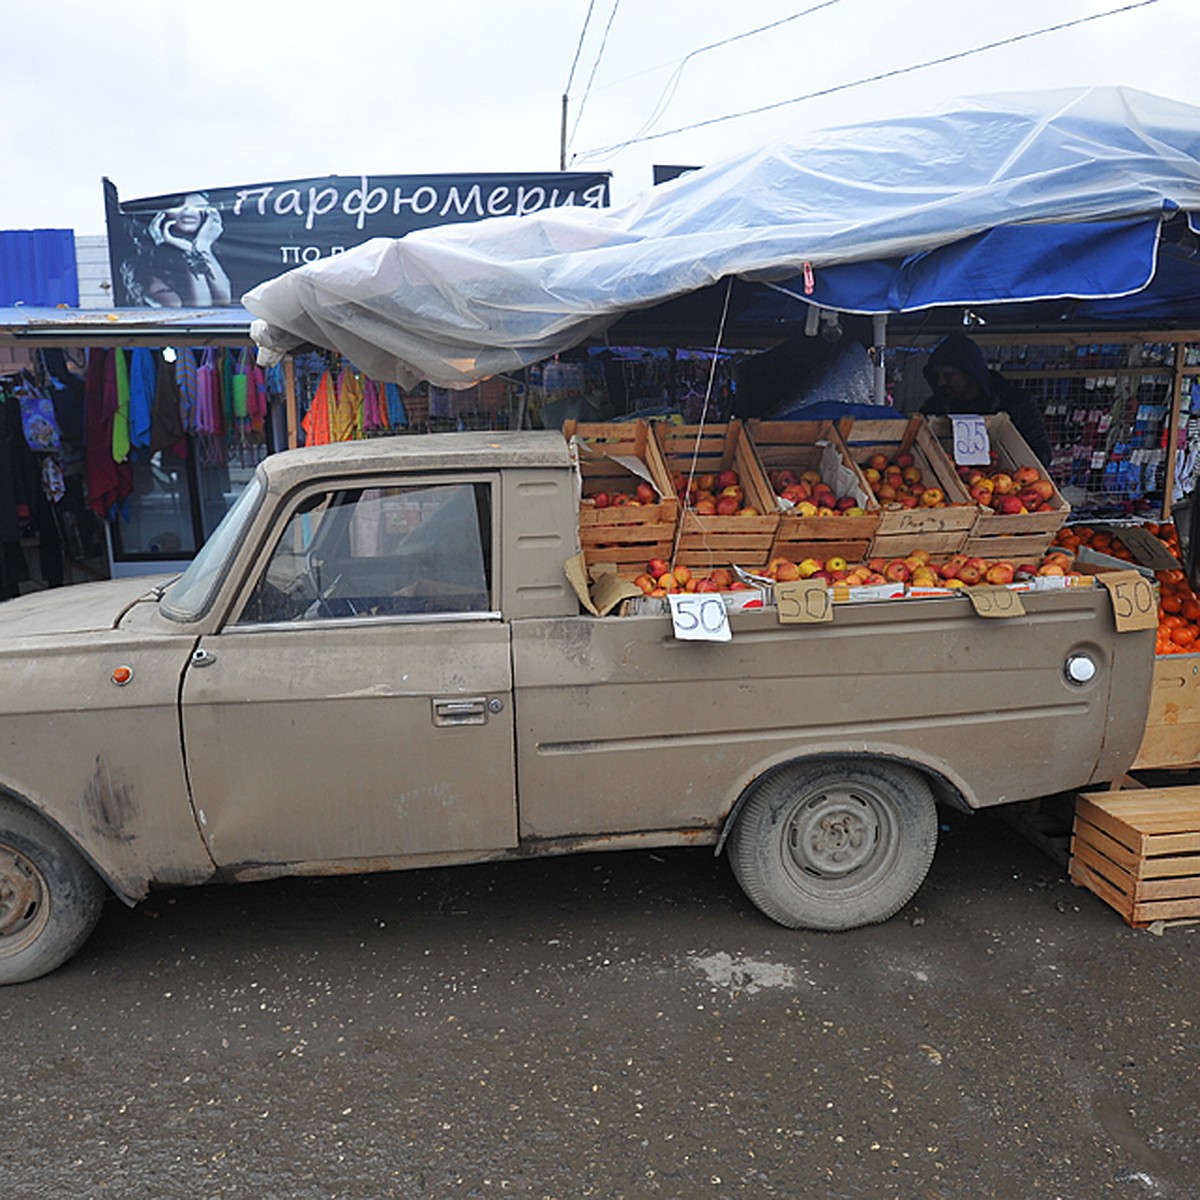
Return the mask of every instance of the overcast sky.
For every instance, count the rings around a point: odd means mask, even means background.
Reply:
[[[258,0],[0,0],[0,23],[6,42],[0,134],[0,229],[70,228],[81,234],[104,232],[101,177],[112,178],[123,199],[308,176],[557,170],[562,96],[576,59],[568,107],[569,167],[611,170],[614,202],[623,202],[649,185],[653,163],[703,164],[779,137],[900,112],[925,111],[972,94],[1098,85],[1129,86],[1200,106],[1200,0],[1165,0],[950,62],[602,153],[632,139],[781,102],[1123,6],[1131,0],[656,0]],[[712,49],[703,48],[774,22],[780,25]]]

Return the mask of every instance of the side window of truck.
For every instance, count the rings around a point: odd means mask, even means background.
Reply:
[[[491,488],[485,482],[454,482],[324,490],[308,494],[295,504],[282,528],[267,563],[236,623],[240,625],[314,620],[486,612],[493,609]]]

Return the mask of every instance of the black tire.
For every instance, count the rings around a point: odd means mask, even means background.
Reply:
[[[935,800],[926,779],[911,769],[876,760],[846,758],[793,765],[770,773],[757,784],[738,815],[729,840],[730,865],[747,896],[766,915],[787,927],[842,931],[887,920],[910,900],[926,876],[935,851],[938,825]]]
[[[107,890],[89,865],[58,831],[32,812],[6,798],[0,796],[0,985],[30,981],[50,972],[73,956],[91,933],[100,915]]]

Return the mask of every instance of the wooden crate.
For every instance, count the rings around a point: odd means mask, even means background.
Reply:
[[[679,541],[675,562],[705,570],[735,564],[750,570],[767,566],[779,519],[772,490],[742,421],[736,421],[695,427],[658,422],[653,428],[669,474],[677,471],[686,478],[694,471],[696,476],[732,469],[738,474],[746,505],[759,511],[757,516],[702,515],[685,506],[681,509]]]
[[[862,473],[851,458],[836,424],[832,421],[751,421],[747,422],[748,434],[769,481],[773,471],[789,469],[798,473],[816,470],[835,491],[857,489],[863,498],[864,515],[802,516],[790,511],[781,511],[771,555],[798,561],[808,557],[824,558],[839,555],[855,562],[864,558],[879,524],[880,510]]]
[[[926,485],[942,489],[948,504],[938,508],[906,508],[894,503],[881,505],[880,516],[870,552],[871,556],[898,557],[917,549],[928,549],[931,553],[949,554],[961,551],[978,516],[978,506],[971,501],[954,466],[928,428],[925,417],[914,415],[906,421],[895,419],[857,419],[851,425],[844,438],[852,461],[861,469],[875,453],[882,453],[890,460],[902,453],[911,453]],[[925,535],[938,535],[932,542]]]
[[[1055,486],[1048,510],[1031,513],[1002,515],[980,506],[968,541],[974,548],[969,553],[992,557],[997,555],[990,550],[978,548],[985,539],[1021,537],[1019,548],[1025,560],[1037,558],[1047,550],[1054,536],[1065,524],[1070,514],[1070,505]],[[1035,466],[1042,476],[1049,479],[1047,468],[1037,458],[1006,413],[988,414],[984,417],[992,450],[998,455],[997,467],[1010,473],[1023,466]],[[950,418],[942,416],[928,418],[929,429],[952,461],[953,429]]]
[[[1174,654],[1155,658],[1150,702],[1144,736],[1132,769],[1180,768],[1200,766],[1200,654]]]
[[[621,576],[631,578],[645,571],[649,558],[670,558],[674,543],[679,506],[662,453],[648,423],[642,420],[610,423],[580,423],[568,419],[563,426],[564,437],[581,442],[579,455],[582,490],[579,515],[581,545],[588,567],[600,563],[613,563]],[[661,495],[658,503],[597,508],[590,498],[602,491],[631,493],[642,479],[616,458],[636,459],[647,471]]]
[[[1077,798],[1069,873],[1072,880],[1088,888],[1116,910],[1134,927],[1143,928],[1159,920],[1166,923],[1200,919],[1200,786],[1181,786],[1083,794]]]

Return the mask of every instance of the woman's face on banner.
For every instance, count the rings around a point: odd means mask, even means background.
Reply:
[[[207,199],[203,194],[192,193],[185,196],[180,206],[167,210],[168,224],[174,234],[190,237],[195,237],[204,221],[209,207]]]

